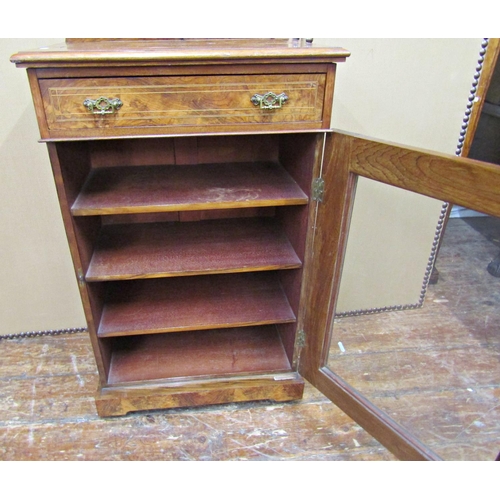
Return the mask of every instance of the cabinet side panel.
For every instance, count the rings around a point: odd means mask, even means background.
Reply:
[[[96,329],[98,322],[93,313],[100,311],[100,294],[91,293],[83,281],[83,274],[91,253],[90,233],[97,234],[96,227],[100,222],[97,218],[85,228],[86,224],[77,225],[71,215],[70,208],[81,188],[90,169],[90,161],[87,148],[85,143],[64,143],[58,144],[48,143],[48,149],[57,191],[62,216],[74,267],[77,278],[84,311],[97,365],[99,371],[101,383],[105,382],[109,360],[103,356],[97,340]]]
[[[37,74],[37,70],[33,69],[28,69],[27,72],[29,82],[36,115],[41,137],[43,139],[48,138],[50,135],[47,124],[45,115],[43,111],[43,101],[40,90],[38,77]]]
[[[336,68],[336,64],[332,64],[328,66],[326,84],[325,88],[323,114],[323,128],[328,129],[331,125],[331,120],[333,104],[333,99],[335,82]]]

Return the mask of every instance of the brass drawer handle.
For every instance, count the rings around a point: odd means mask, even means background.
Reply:
[[[90,99],[86,99],[83,104],[86,108],[94,114],[111,114],[115,112],[122,107],[123,103],[119,98],[113,98],[111,99],[103,97],[98,97],[100,98],[94,100]]]
[[[278,95],[272,92],[268,92],[264,95],[256,94],[252,96],[251,101],[254,105],[258,106],[262,109],[274,109],[281,108],[286,101],[288,100],[288,96],[284,93]]]

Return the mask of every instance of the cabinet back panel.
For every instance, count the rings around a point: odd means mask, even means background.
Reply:
[[[273,326],[186,332],[180,334],[171,334],[131,337],[113,343],[113,359],[108,383],[112,384],[184,377],[202,377],[271,372],[285,372],[291,369],[280,340]]]
[[[120,166],[177,165],[215,163],[258,161],[278,161],[279,137],[274,135],[255,135],[253,136],[234,136],[186,137],[170,138],[166,137],[141,139],[99,141],[89,142],[92,168]]]
[[[160,165],[167,164],[175,164],[174,140],[171,138],[152,138],[150,139],[124,140],[115,140],[88,142],[89,145],[93,168],[105,167],[124,166]]]

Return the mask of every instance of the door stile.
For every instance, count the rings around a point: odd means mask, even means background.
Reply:
[[[326,186],[323,197],[323,201],[315,201],[316,205],[314,212],[313,242],[309,258],[309,270],[304,288],[308,291],[305,301],[305,314],[303,326],[306,336],[306,340],[300,361],[300,371],[311,379],[322,365],[325,338],[324,334],[327,330],[330,313],[332,295],[333,279],[340,264],[336,256],[339,250],[337,244],[346,225],[341,215],[348,204],[349,184],[349,173],[347,168],[349,151],[349,139],[342,136],[335,135],[326,141],[321,174]]]

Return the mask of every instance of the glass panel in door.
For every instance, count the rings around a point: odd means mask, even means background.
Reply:
[[[300,356],[300,372],[314,385],[398,457],[404,459],[493,460],[499,453],[500,343],[500,279],[492,271],[499,253],[500,179],[500,166],[422,151],[336,132],[327,135],[322,176],[325,186],[324,195],[314,208],[312,219],[315,229],[309,257],[312,261],[307,280],[306,311],[303,322],[305,345]],[[448,207],[467,207],[474,211],[472,219],[452,218],[444,225]],[[434,263],[439,273],[437,280],[433,271]],[[447,228],[440,240],[441,227]]]
[[[428,224],[436,224],[444,212],[443,202],[364,178],[358,179],[326,366],[443,459],[450,460],[493,460],[500,450],[500,275],[495,269],[495,260],[500,253],[500,220],[477,212],[453,209],[438,249]],[[370,252],[363,251],[367,234],[371,242],[387,259],[387,269],[373,266]],[[388,226],[377,220],[381,212]],[[367,192],[372,203],[366,204]]]

